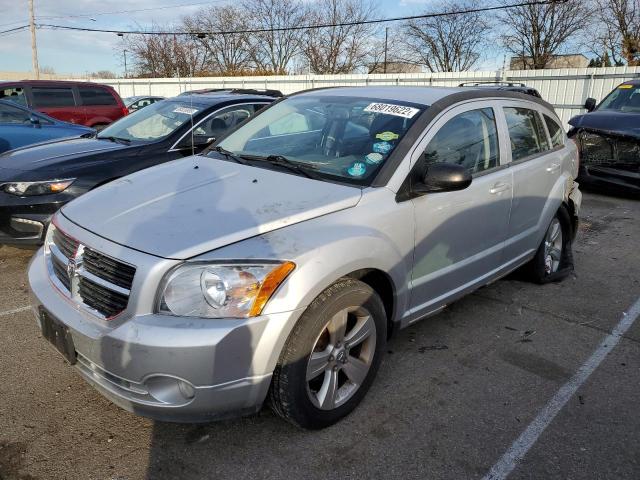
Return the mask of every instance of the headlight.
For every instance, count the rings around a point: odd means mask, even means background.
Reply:
[[[41,195],[59,193],[63,191],[73,183],[75,179],[62,179],[60,180],[43,181],[33,182],[18,182],[6,183],[0,186],[3,191],[7,193],[19,196],[26,196]]]
[[[158,308],[158,312],[179,316],[188,316],[212,318],[245,318],[259,315],[274,292],[296,266],[291,261],[281,263],[247,264],[185,264],[170,272],[164,280]]]

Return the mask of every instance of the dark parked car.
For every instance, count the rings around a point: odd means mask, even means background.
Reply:
[[[129,113],[118,93],[111,86],[86,82],[30,80],[12,82],[0,82],[0,99],[9,100],[28,107],[63,121],[88,126],[99,130]]]
[[[238,94],[261,95],[265,95],[273,97],[282,97],[284,96],[282,92],[278,90],[270,89],[258,89],[238,88],[234,89],[224,88],[204,88],[206,89],[201,89],[186,91],[180,94],[179,96],[194,95],[208,94],[217,93],[234,93]]]
[[[139,170],[202,151],[214,141],[276,99],[261,95],[242,95],[225,92],[213,95],[182,96],[156,103],[133,113],[109,126],[95,137],[51,142],[8,152],[0,156],[0,244],[37,245],[43,241],[43,234],[52,214],[69,201],[101,185]]]
[[[11,102],[0,100],[0,153],[13,149],[54,139],[87,136],[93,136],[96,131],[90,128],[60,121]]]
[[[609,193],[636,196],[640,195],[640,79],[623,83],[617,87],[597,106],[594,98],[588,98],[585,103],[587,113],[573,117],[569,122],[572,127],[567,134],[577,142],[581,154],[580,169],[578,180],[581,186]]]
[[[510,91],[518,93],[522,93],[533,96],[538,98],[542,98],[541,94],[534,88],[522,83],[505,82],[495,81],[481,81],[479,82],[465,82],[458,85],[461,87],[490,88],[502,91]]]
[[[133,96],[122,99],[128,110],[131,112],[135,111],[150,105],[157,102],[165,99],[165,97],[157,96]]]

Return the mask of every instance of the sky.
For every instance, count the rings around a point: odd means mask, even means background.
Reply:
[[[178,21],[182,16],[191,14],[208,5],[225,4],[230,0],[138,0],[134,1],[118,0],[34,0],[36,23],[46,23],[97,28],[119,29],[144,28],[153,24],[167,24]],[[114,34],[65,31],[38,29],[37,34],[38,53],[40,68],[50,67],[58,74],[85,74],[102,70],[109,70],[117,74],[123,74],[123,52],[122,39]],[[0,35],[0,71],[16,71],[25,72],[31,70],[31,47],[29,30],[16,33]],[[28,23],[28,0],[0,0],[0,32]],[[377,0],[381,17],[412,15],[427,7],[436,0]],[[501,52],[494,51],[489,53],[479,62],[478,69],[495,69],[502,65],[503,60]],[[114,13],[125,10],[145,10],[132,13],[120,14]]]

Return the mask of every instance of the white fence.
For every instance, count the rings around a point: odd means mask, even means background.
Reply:
[[[456,86],[463,82],[486,81],[509,81],[522,83],[535,88],[540,92],[543,98],[555,106],[558,114],[565,123],[573,116],[582,112],[582,106],[586,98],[593,97],[599,101],[617,85],[624,81],[640,77],[640,67],[613,67],[609,68],[535,70],[513,71],[489,71],[442,73],[388,74],[318,75],[267,76],[253,77],[201,77],[182,79],[173,78],[93,80],[111,85],[124,97],[135,95],[157,95],[171,97],[187,90],[206,88],[248,88],[277,89],[286,94],[312,88],[334,86],[394,85]]]

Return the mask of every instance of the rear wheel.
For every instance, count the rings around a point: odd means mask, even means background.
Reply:
[[[386,315],[381,299],[367,284],[346,277],[331,286],[315,299],[297,323],[288,339],[274,374],[270,392],[271,405],[278,415],[299,426],[312,429],[324,428],[336,422],[353,410],[365,395],[379,366],[386,343]]]
[[[544,237],[537,251],[535,256],[528,266],[529,275],[532,280],[538,283],[547,283],[561,280],[568,276],[573,270],[573,259],[571,247],[571,226],[568,213],[564,208],[560,208],[549,224]]]

